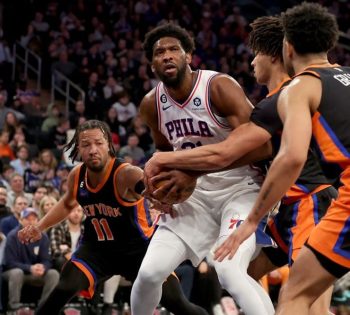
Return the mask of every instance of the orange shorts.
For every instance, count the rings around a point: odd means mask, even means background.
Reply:
[[[339,194],[337,199],[332,202],[326,214],[318,225],[313,230],[307,243],[308,247],[312,249],[316,254],[317,257],[324,268],[335,276],[340,277],[350,269],[350,168],[348,168],[342,172],[341,179],[343,186],[340,187],[338,191]],[[317,255],[318,253],[322,255]]]
[[[268,231],[283,252],[285,253],[286,257],[285,263],[291,265],[296,258],[300,250],[307,240],[312,230],[319,222],[326,212],[332,200],[337,197],[337,192],[334,187],[327,185],[321,185],[312,192],[301,197],[298,201],[288,204],[282,202],[278,214],[269,222]],[[276,265],[280,266],[282,265],[282,261]]]

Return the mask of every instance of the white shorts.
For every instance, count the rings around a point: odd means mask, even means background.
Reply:
[[[191,197],[184,202],[174,206],[178,215],[174,219],[166,214],[162,214],[159,219],[158,224],[167,228],[180,237],[186,244],[192,252],[189,258],[195,266],[199,264],[210,251],[219,238],[229,235],[233,232],[240,220],[244,220],[250,212],[258,194],[260,187],[257,183],[246,183],[229,187],[215,191],[209,191],[196,188]]]

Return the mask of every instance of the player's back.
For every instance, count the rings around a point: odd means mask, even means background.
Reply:
[[[226,139],[232,130],[226,119],[215,114],[210,101],[210,86],[211,80],[219,73],[212,71],[204,70],[199,70],[197,78],[189,97],[183,103],[179,103],[170,96],[164,84],[161,81],[156,88],[156,98],[158,117],[158,123],[159,129],[175,150],[191,149],[199,146],[221,142]],[[209,190],[216,190],[224,188],[228,186],[237,185],[238,190],[240,185],[245,185],[249,182],[261,182],[261,177],[259,171],[249,166],[245,166],[231,170],[223,171],[206,175],[199,178],[197,186]]]
[[[322,83],[322,97],[317,112],[312,116],[313,132],[313,136],[317,147],[321,155],[322,159],[329,163],[336,163],[345,168],[350,166],[350,135],[349,131],[350,121],[350,108],[349,104],[350,96],[350,67],[332,66],[334,67],[309,67],[302,73],[319,77]]]

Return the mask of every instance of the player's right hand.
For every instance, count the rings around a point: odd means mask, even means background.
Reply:
[[[28,225],[30,226],[25,227],[18,232],[18,237],[20,241],[21,242],[25,244],[29,243],[33,243],[41,239],[42,235],[42,234],[40,230],[37,226],[33,225]]]

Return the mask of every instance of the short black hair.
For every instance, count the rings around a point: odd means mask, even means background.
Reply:
[[[252,29],[249,35],[249,45],[255,54],[259,52],[271,56],[275,57],[279,57],[282,62],[283,59],[282,52],[284,33],[281,18],[278,16],[264,16],[256,19],[249,25]]]
[[[116,153],[112,140],[111,132],[109,127],[105,122],[97,120],[88,120],[77,127],[74,135],[70,142],[65,146],[65,150],[68,151],[67,150],[71,149],[69,156],[70,157],[73,163],[75,161],[78,155],[79,136],[81,132],[86,131],[84,130],[100,129],[103,134],[105,139],[107,140],[109,149],[109,153],[111,157],[115,157]]]
[[[187,31],[179,26],[172,23],[166,23],[168,24],[161,25],[157,27],[151,31],[146,34],[145,39],[143,43],[143,47],[145,51],[147,59],[152,62],[153,50],[154,45],[160,38],[167,37],[172,37],[178,39],[180,42],[182,47],[186,53],[192,53],[195,48],[195,44],[193,39]]]
[[[295,50],[299,54],[327,52],[335,46],[339,36],[339,31],[335,16],[327,11],[327,9],[319,4],[303,2],[302,4],[293,7],[289,9],[284,13],[282,13],[282,20],[285,36],[288,42],[292,44]]]

